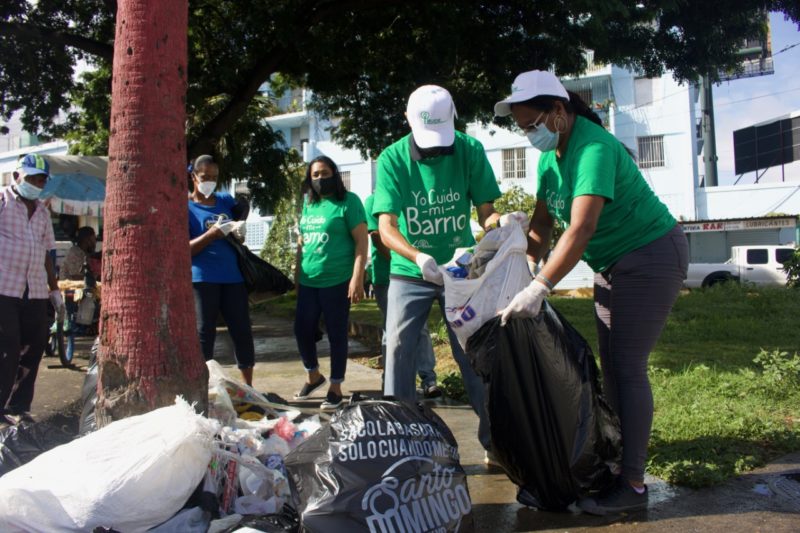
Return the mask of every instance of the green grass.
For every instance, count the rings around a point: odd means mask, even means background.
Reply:
[[[655,404],[655,415],[649,453],[648,472],[674,483],[696,487],[713,485],[761,465],[783,454],[800,450],[800,384],[789,380],[779,384],[769,378],[753,360],[762,348],[770,351],[778,349],[792,354],[800,349],[800,295],[798,291],[779,288],[754,289],[733,284],[680,295],[660,340],[650,357],[650,375]],[[596,342],[591,300],[556,299],[552,302],[595,348]]]
[[[650,374],[655,404],[655,414],[647,468],[649,473],[673,483],[696,487],[713,485],[752,469],[786,453],[800,450],[800,377],[796,372],[780,381],[753,361],[761,350],[788,352],[788,358],[800,350],[800,291],[780,288],[755,288],[730,284],[680,295],[660,340],[650,357]],[[592,300],[554,297],[550,301],[586,338],[596,352],[596,337]],[[458,396],[464,389],[446,341],[436,343],[437,371],[441,382],[452,395]],[[373,300],[352,307],[351,319],[380,324],[380,316]],[[294,297],[289,296],[269,302],[269,311],[293,316]],[[441,317],[435,305],[430,322],[432,333],[436,334]],[[785,369],[793,368],[787,361]]]

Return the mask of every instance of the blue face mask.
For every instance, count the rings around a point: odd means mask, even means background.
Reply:
[[[22,197],[28,200],[35,200],[39,198],[41,194],[43,189],[35,186],[28,182],[23,178],[20,182],[16,184],[17,191]]]
[[[550,131],[544,124],[540,124],[535,130],[527,132],[526,135],[529,141],[533,147],[543,152],[554,150],[557,147],[559,139],[559,133]]]

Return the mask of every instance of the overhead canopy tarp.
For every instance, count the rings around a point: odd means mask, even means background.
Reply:
[[[41,198],[49,205],[51,210],[56,213],[87,216],[101,216],[105,197],[105,185],[107,169],[107,157],[93,156],[60,156],[44,155],[50,166],[50,178],[43,191]]]

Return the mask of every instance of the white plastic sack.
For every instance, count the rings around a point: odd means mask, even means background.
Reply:
[[[445,292],[445,309],[446,319],[458,338],[459,344],[465,349],[469,337],[508,304],[515,295],[530,283],[531,277],[526,258],[527,241],[521,226],[515,222],[510,222],[504,226],[487,233],[476,247],[473,255],[479,255],[480,251],[489,248],[498,248],[494,258],[487,264],[483,275],[475,279],[454,278],[449,275],[445,268],[440,267],[443,273]]]
[[[210,522],[210,515],[206,513],[199,507],[188,509],[184,509],[174,516],[168,521],[152,529],[148,530],[148,533],[207,533]]]
[[[176,398],[175,405],[118,421],[76,440],[51,450],[0,478],[0,531],[86,531],[101,526],[129,533],[143,531],[165,522],[178,512],[203,478],[213,450],[213,438],[219,427],[218,423],[195,413],[194,409],[181,398]]]

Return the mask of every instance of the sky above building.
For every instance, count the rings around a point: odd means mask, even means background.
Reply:
[[[718,185],[731,185],[739,178],[734,170],[733,131],[755,124],[761,123],[795,112],[800,112],[800,31],[797,25],[784,19],[782,14],[771,13],[770,18],[772,48],[775,74],[726,82],[713,87],[718,163]],[[783,167],[769,168],[760,179],[761,182],[800,181],[800,161]],[[756,173],[747,173],[739,179],[739,184],[755,183]],[[704,173],[701,159],[700,173]]]

